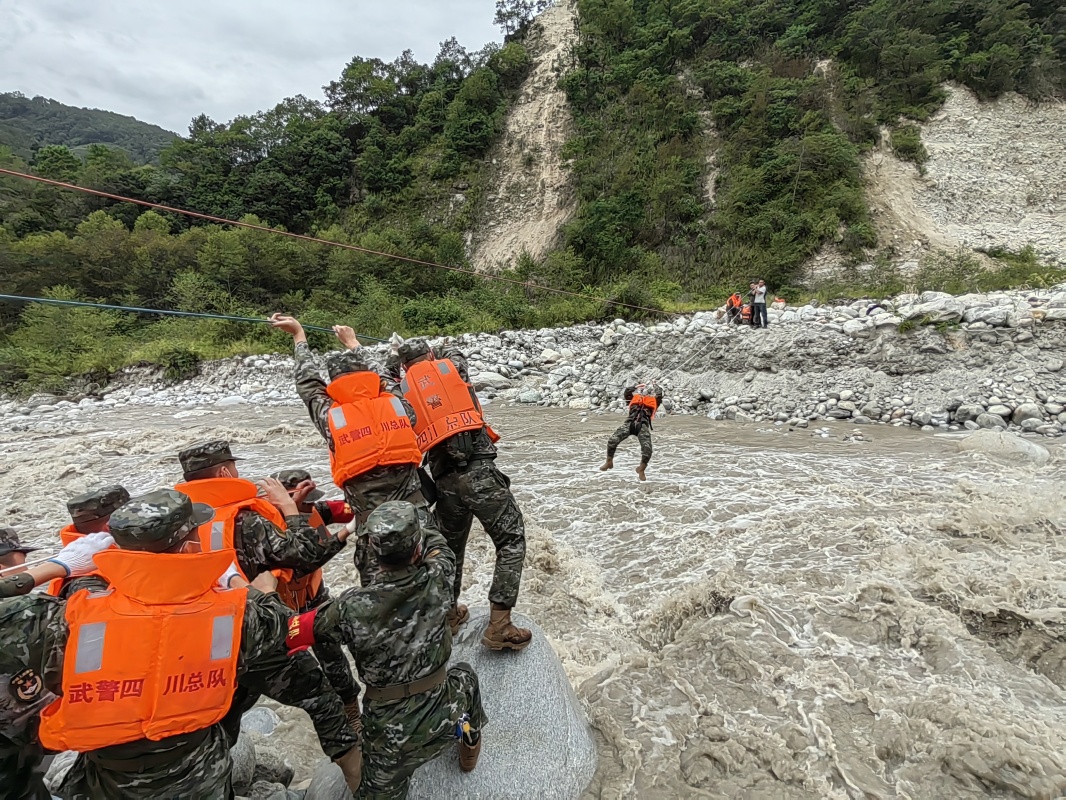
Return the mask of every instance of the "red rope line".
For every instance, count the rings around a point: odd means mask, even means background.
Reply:
[[[65,189],[172,213],[179,214],[212,222],[260,231],[312,243],[325,245],[370,255],[379,256],[417,265],[447,270],[486,279],[496,280],[534,290],[544,291],[659,314],[665,313],[661,310],[551,287],[542,286],[534,283],[452,266],[444,265],[395,254],[360,247],[353,245],[275,229],[266,226],[252,224],[123,196],[8,169],[0,168],[0,174],[37,182]]]

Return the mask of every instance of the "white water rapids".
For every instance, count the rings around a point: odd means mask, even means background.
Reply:
[[[564,412],[490,407],[489,418],[504,437],[500,460],[525,513],[529,543],[520,609],[537,620],[552,640],[599,736],[601,765],[589,797],[826,798],[1058,797],[1066,791],[1066,503],[1066,459],[1053,447],[1051,461],[1041,467],[959,450],[957,440],[877,426],[864,428],[833,427],[830,434],[672,416],[655,422],[654,453],[646,484],[636,482],[637,442],[623,443],[613,472],[599,473],[607,437],[623,417],[591,415],[586,422]],[[54,546],[68,497],[106,483],[121,482],[134,494],[178,481],[177,450],[204,439],[230,438],[249,478],[287,467],[307,467],[332,494],[324,445],[298,406],[277,408],[243,407],[188,412],[162,407],[75,412],[44,430],[1,434],[4,521],[33,543]],[[463,600],[483,606],[491,570],[492,545],[477,525],[468,552]],[[302,712],[290,712],[280,730],[301,778],[320,756]],[[355,581],[349,555],[343,554],[326,568],[334,593]]]

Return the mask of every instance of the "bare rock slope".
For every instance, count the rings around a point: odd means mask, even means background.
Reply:
[[[565,95],[557,84],[576,37],[575,31],[576,13],[573,0],[560,0],[539,17],[526,44],[534,60],[534,70],[525,82],[507,121],[503,139],[494,156],[489,182],[492,189],[479,210],[478,221],[471,233],[470,247],[474,266],[481,271],[511,266],[523,251],[540,258],[557,242],[562,226],[572,214],[574,203],[569,174],[563,167],[560,154],[573,126]]]

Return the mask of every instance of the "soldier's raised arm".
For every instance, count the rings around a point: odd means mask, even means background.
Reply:
[[[292,335],[294,343],[295,372],[295,383],[297,393],[307,408],[311,419],[322,436],[329,440],[328,412],[333,402],[326,391],[326,383],[322,378],[320,366],[308,343],[302,325],[295,318],[275,313],[269,320],[273,327]]]

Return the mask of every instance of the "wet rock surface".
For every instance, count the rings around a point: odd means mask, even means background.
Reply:
[[[574,800],[580,796],[595,775],[597,760],[596,747],[586,717],[557,656],[538,625],[519,613],[514,614],[515,624],[533,630],[533,641],[523,652],[493,652],[484,647],[480,641],[489,620],[488,608],[472,609],[470,619],[455,638],[451,664],[468,662],[479,675],[483,704],[490,723],[485,728],[481,754],[475,771],[464,773],[459,769],[457,744],[423,766],[412,777],[409,800],[428,800],[445,797]]]

